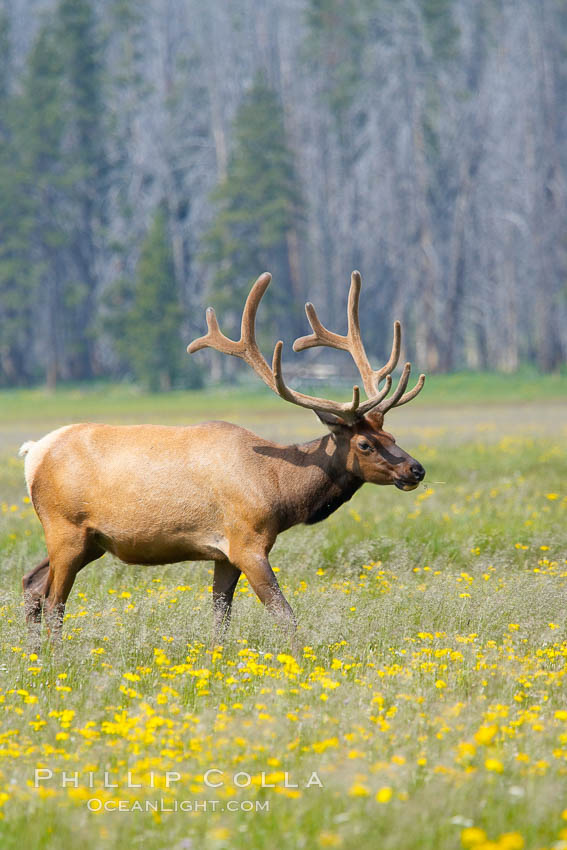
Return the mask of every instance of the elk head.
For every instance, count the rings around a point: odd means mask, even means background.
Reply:
[[[240,341],[233,341],[221,333],[213,308],[208,308],[206,314],[208,333],[190,344],[187,349],[190,354],[206,347],[243,359],[273,391],[285,400],[313,411],[329,429],[336,446],[336,464],[363,482],[394,485],[402,490],[414,490],[426,475],[420,463],[397,445],[393,436],[383,429],[384,416],[391,409],[407,403],[421,391],[426,377],[422,374],[414,388],[406,393],[411,366],[406,362],[394,392],[388,397],[392,384],[391,374],[400,358],[401,326],[399,321],[394,322],[394,337],[390,358],[384,366],[375,371],[370,365],[361,339],[358,310],[361,282],[360,272],[352,271],[348,304],[348,328],[345,336],[327,330],[321,323],[312,304],[304,306],[313,333],[295,340],[293,347],[296,352],[320,345],[347,351],[351,355],[360,374],[367,398],[361,402],[359,386],[353,386],[352,401],[343,403],[307,395],[289,388],[285,383],[282,372],[282,341],[276,342],[271,368],[257,346],[255,335],[255,317],[261,299],[271,280],[270,273],[263,273],[256,281],[248,297],[243,311]]]

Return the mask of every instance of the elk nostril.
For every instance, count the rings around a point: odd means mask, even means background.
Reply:
[[[415,462],[411,465],[410,470],[414,477],[421,481],[425,476],[425,470],[419,462]]]

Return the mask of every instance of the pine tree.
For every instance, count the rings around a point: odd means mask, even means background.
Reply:
[[[16,131],[19,105],[19,99],[10,93],[9,72],[11,63],[8,18],[3,13],[0,17],[0,52],[4,58],[0,70],[0,384],[28,383],[33,375],[33,364],[30,352],[33,347],[33,308],[37,279],[29,248],[33,220],[32,215],[33,203],[23,163],[19,137]]]
[[[19,94],[1,111],[7,123],[5,144],[0,154],[0,228],[5,220],[0,260],[0,290],[5,288],[3,336],[12,349],[3,348],[4,371],[21,371],[19,351],[31,348],[25,326],[40,317],[40,333],[45,337],[41,353],[48,385],[54,387],[59,378],[89,378],[94,372],[93,318],[95,314],[97,239],[100,235],[104,171],[104,156],[101,140],[102,114],[99,57],[93,12],[88,0],[60,0],[55,10],[45,15],[27,60]],[[26,377],[31,377],[37,370],[28,354],[26,361]],[[37,312],[32,319],[32,304]]]
[[[4,105],[9,92],[9,76],[12,54],[10,38],[10,24],[8,15],[4,10],[0,10],[0,54],[4,59],[0,64],[0,103]]]
[[[455,6],[454,0],[419,0],[419,5],[421,9],[427,36],[435,60],[441,63],[456,59],[458,55],[458,46],[460,31],[455,23],[453,14]]]
[[[0,367],[0,384],[13,384],[28,383],[34,375],[32,355],[34,323],[33,309],[37,288],[37,269],[34,265],[29,249],[33,227],[33,200],[30,194],[19,151],[11,133],[0,142]],[[3,103],[4,117],[14,109],[14,103]]]
[[[218,186],[212,198],[219,211],[206,238],[207,249],[205,259],[214,264],[215,272],[210,293],[229,331],[232,319],[234,331],[252,280],[264,270],[272,271],[274,283],[264,300],[261,328],[272,340],[274,330],[273,321],[277,312],[287,330],[293,333],[297,328],[295,289],[289,254],[289,238],[301,204],[291,153],[286,144],[282,105],[260,74],[245,97],[237,113],[234,128],[234,150],[228,166],[226,179]]]
[[[65,123],[65,171],[72,179],[69,184],[68,201],[73,207],[74,224],[69,234],[68,274],[65,295],[67,373],[69,377],[82,379],[91,377],[96,370],[93,321],[95,315],[98,278],[96,267],[98,245],[103,222],[102,218],[105,190],[106,159],[102,141],[104,132],[103,119],[103,87],[101,46],[97,31],[92,0],[59,0],[55,17],[55,22],[64,72]]]
[[[32,280],[36,276],[38,283],[38,299],[41,307],[42,333],[45,341],[44,366],[48,386],[54,387],[60,372],[64,340],[62,336],[62,288],[64,284],[64,256],[68,241],[69,220],[64,202],[72,175],[66,175],[63,150],[64,128],[64,103],[62,93],[63,68],[55,32],[48,19],[41,27],[28,59],[21,98],[18,104],[15,140],[21,161],[23,187],[29,195],[29,248],[28,259],[33,268]],[[23,283],[20,277],[18,287]]]
[[[114,341],[116,350],[126,366],[140,382],[152,391],[168,390],[176,384],[195,386],[199,384],[200,373],[188,358],[180,332],[182,315],[174,272],[171,243],[168,231],[165,204],[161,203],[157,210],[142,247],[135,281],[121,280],[111,288],[105,299],[105,305],[109,314],[106,327]]]
[[[323,71],[325,96],[336,122],[337,129],[342,139],[345,129],[343,122],[347,119],[348,110],[353,103],[363,75],[362,49],[365,39],[364,3],[359,0],[309,0],[306,12],[308,34],[305,46],[309,65],[319,65]]]

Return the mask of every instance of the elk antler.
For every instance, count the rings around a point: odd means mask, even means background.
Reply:
[[[277,341],[274,351],[271,369],[258,347],[255,336],[255,318],[260,301],[272,279],[270,273],[264,273],[258,277],[251,290],[246,301],[242,317],[240,341],[233,341],[221,333],[213,307],[206,310],[208,331],[206,335],[195,340],[186,348],[189,353],[194,353],[206,347],[243,359],[274,392],[286,400],[303,407],[319,412],[332,414],[347,422],[353,422],[363,416],[378,405],[387,393],[391,384],[391,379],[388,375],[385,388],[379,393],[369,394],[365,383],[366,393],[372,396],[365,402],[361,404],[359,387],[354,385],[351,403],[342,403],[307,395],[291,389],[285,384],[282,373],[282,341]]]
[[[348,327],[346,337],[327,330],[319,320],[313,305],[309,302],[304,306],[313,334],[296,339],[292,347],[297,352],[311,347],[324,346],[349,351],[361,375],[366,393],[369,397],[385,399],[372,408],[384,414],[393,407],[405,404],[414,398],[421,390],[425,381],[425,375],[421,374],[415,387],[404,394],[408,382],[411,367],[410,363],[406,363],[395,391],[389,398],[385,398],[391,386],[391,373],[396,366],[399,358],[401,341],[401,325],[399,321],[394,321],[394,336],[391,354],[387,363],[378,370],[372,370],[361,339],[358,308],[361,284],[361,274],[357,271],[352,271],[348,302]],[[386,382],[383,390],[379,393],[378,388],[381,381],[385,376]]]

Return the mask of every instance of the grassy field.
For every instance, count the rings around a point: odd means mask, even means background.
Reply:
[[[233,623],[224,648],[210,651],[210,564],[186,564],[157,569],[126,566],[107,556],[79,573],[67,607],[63,646],[57,655],[45,649],[39,658],[27,654],[20,588],[22,574],[44,555],[42,531],[26,496],[17,445],[64,423],[83,420],[177,422],[225,417],[280,440],[309,439],[322,431],[314,416],[259,392],[176,393],[154,398],[113,387],[67,389],[51,397],[40,390],[0,394],[0,548],[3,579],[0,597],[0,844],[2,850],[107,846],[167,850],[340,847],[346,850],[523,850],[567,850],[567,531],[567,395],[565,378],[452,376],[431,381],[420,399],[389,415],[387,426],[428,470],[423,487],[411,493],[368,485],[323,524],[293,529],[280,537],[271,560],[302,626],[303,657],[296,661],[244,579],[237,588]]]

